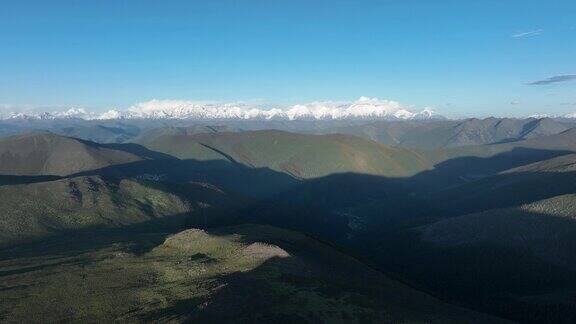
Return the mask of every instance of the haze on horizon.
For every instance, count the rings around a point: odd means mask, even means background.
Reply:
[[[410,107],[430,107],[446,117],[525,116],[536,114],[562,115],[576,112],[576,69],[573,58],[576,53],[576,3],[566,0],[550,2],[534,1],[482,1],[474,3],[455,1],[430,2],[426,1],[314,1],[205,1],[100,1],[91,3],[80,1],[3,1],[0,13],[0,110],[56,109],[63,107],[86,107],[96,112],[114,108],[127,109],[138,103],[153,99],[232,102],[245,101],[287,106],[315,101],[352,102],[363,96],[398,102]]]

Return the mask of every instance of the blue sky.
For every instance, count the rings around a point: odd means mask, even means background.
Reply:
[[[114,107],[127,107],[137,102],[154,99],[219,100],[223,101],[260,100],[284,104],[317,100],[354,100],[361,96],[379,97],[419,107],[430,106],[447,116],[522,116],[536,113],[561,114],[576,111],[576,5],[576,1],[522,1],[512,0],[472,1],[452,0],[359,1],[209,0],[179,1],[50,1],[0,0],[0,104],[13,108],[28,107],[84,106],[98,110]]]

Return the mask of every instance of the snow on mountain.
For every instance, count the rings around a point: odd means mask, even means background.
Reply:
[[[376,98],[361,97],[357,101],[353,103],[347,108],[344,111],[345,116],[350,117],[379,117],[396,116],[397,113],[399,117],[400,116],[407,116],[409,112],[402,108],[402,107],[399,103],[394,101],[382,100]]]
[[[128,109],[127,117],[132,118],[175,119],[240,119],[256,118],[262,116],[266,117],[268,112],[259,110],[251,106],[240,103],[225,103],[203,102],[184,101],[174,100],[153,100],[136,104]]]
[[[351,103],[345,103],[328,101],[299,104],[283,109],[277,108],[263,109],[244,103],[228,103],[224,104],[207,102],[177,101],[171,100],[154,100],[138,104],[129,108],[129,117],[134,118],[157,118],[180,119],[277,119],[300,120],[328,120],[351,119],[376,119],[380,118],[389,119],[421,119],[434,118],[438,116],[429,107],[420,112],[411,112],[395,101],[382,100],[375,98],[362,97]]]
[[[534,114],[527,117],[530,118],[534,118],[539,119],[544,118],[563,119],[561,118],[570,119],[576,119],[576,112],[572,113],[570,113],[562,115],[541,114]]]
[[[92,114],[85,112],[87,111],[83,108],[71,108],[67,110],[62,112],[56,112],[52,114],[50,114],[56,118],[73,118],[90,119],[91,115]]]
[[[439,119],[444,119],[444,117],[439,115],[430,107],[425,107],[423,110],[413,115],[412,115],[411,119],[419,120],[434,119],[438,118]]]
[[[1,117],[3,118],[1,119],[8,120],[52,120],[58,118],[52,114],[47,112],[39,113],[30,113],[14,112],[10,112]]]
[[[154,100],[138,103],[132,106],[125,111],[109,110],[103,113],[96,113],[88,112],[82,108],[72,108],[62,112],[58,112],[38,114],[12,114],[4,117],[4,119],[43,119],[76,118],[88,120],[107,120],[124,118],[131,119],[195,119],[199,120],[220,119],[241,119],[248,120],[252,119],[267,120],[333,120],[356,119],[400,119],[404,120],[441,118],[430,107],[418,112],[411,111],[397,102],[375,98],[362,97],[355,101],[350,103],[326,101],[321,101],[284,107],[263,108],[256,105],[241,102],[233,103],[173,100]]]
[[[122,113],[119,111],[111,109],[95,117],[94,119],[103,120],[109,120],[122,118]]]
[[[557,118],[557,116],[553,116],[548,114],[531,114],[533,115],[529,115],[527,118],[541,119],[544,118]]]
[[[1,119],[8,120],[47,120],[64,119],[75,118],[89,120],[99,115],[87,112],[84,108],[71,108],[65,111],[50,112],[34,113],[18,113],[14,112],[3,115]]]

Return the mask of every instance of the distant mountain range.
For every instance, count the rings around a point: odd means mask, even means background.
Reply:
[[[337,134],[353,135],[394,147],[427,150],[512,142],[558,134],[569,129],[576,127],[576,119],[536,118],[519,119],[515,118],[497,118],[492,117],[483,119],[473,118],[461,120],[436,119],[414,120],[359,119],[319,120],[286,120],[230,119],[209,120],[187,119],[147,119],[129,118],[105,120],[88,120],[77,118],[15,118],[0,120],[0,138],[30,132],[49,132],[61,135],[83,139],[99,143],[110,143],[143,142],[161,135],[188,135],[204,133],[241,132],[273,129],[295,133],[320,135]]]
[[[199,101],[169,100],[154,100],[138,103],[125,110],[110,109],[104,112],[92,112],[82,108],[71,108],[61,111],[50,111],[20,112],[0,111],[0,120],[62,120],[73,119],[103,121],[112,120],[158,120],[237,121],[391,121],[414,120],[447,120],[448,118],[439,114],[431,107],[426,107],[420,110],[405,106],[395,101],[365,97],[361,97],[357,100],[352,102],[320,101],[286,106],[275,106],[244,102],[235,102],[231,103]],[[548,118],[559,120],[564,119],[576,119],[576,112],[559,116],[550,116],[545,114],[533,115],[527,118],[541,119]]]
[[[330,101],[299,104],[284,108],[275,107],[263,108],[258,105],[247,103],[233,103],[201,102],[174,100],[153,100],[137,104],[131,107],[127,111],[111,110],[101,113],[89,112],[82,108],[72,108],[65,111],[33,113],[6,113],[1,119],[41,119],[45,120],[75,118],[90,120],[137,119],[181,119],[204,120],[229,120],[233,119],[248,120],[337,120],[360,119],[411,120],[444,119],[430,108],[425,108],[419,111],[404,107],[398,102],[374,98],[362,97],[353,102],[334,102]]]
[[[462,120],[420,121],[376,121],[359,125],[348,125],[330,128],[323,131],[330,133],[342,133],[354,135],[377,141],[388,145],[424,149],[433,149],[445,147],[454,147],[475,145],[492,144],[528,139],[557,134],[576,126],[574,120],[545,118],[530,118],[522,119],[489,117],[485,119],[474,118]]]

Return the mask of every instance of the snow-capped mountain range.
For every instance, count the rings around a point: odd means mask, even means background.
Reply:
[[[335,102],[329,101],[298,104],[288,107],[263,108],[257,105],[248,103],[228,103],[173,100],[153,100],[136,104],[124,111],[116,110],[109,110],[103,113],[97,113],[89,112],[82,108],[71,108],[65,111],[36,113],[7,113],[1,116],[2,119],[55,119],[76,118],[90,120],[139,119],[184,119],[207,120],[229,119],[252,120],[334,120],[357,119],[415,120],[432,119],[442,119],[443,117],[435,113],[431,108],[427,107],[419,111],[410,110],[397,102],[375,98],[362,97],[353,102]]]

